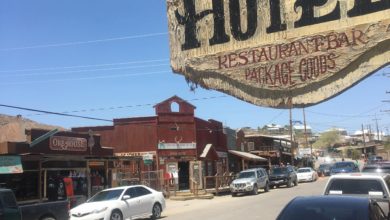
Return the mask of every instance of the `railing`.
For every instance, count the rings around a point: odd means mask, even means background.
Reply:
[[[204,179],[204,188],[207,190],[211,189],[213,192],[214,190],[217,195],[221,191],[228,191],[229,189],[230,183],[234,180],[236,176],[231,173],[229,174],[225,174],[221,176],[205,176]]]

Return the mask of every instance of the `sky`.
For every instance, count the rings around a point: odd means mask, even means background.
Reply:
[[[285,109],[276,109],[254,105],[217,91],[199,88],[192,92],[183,76],[172,73],[169,61],[169,42],[165,0],[70,0],[64,1],[42,0],[1,0],[0,5],[0,104],[56,112],[65,112],[76,115],[105,119],[151,116],[155,115],[153,105],[176,95],[196,106],[195,117],[220,121],[226,126],[236,129],[243,127],[255,128],[270,124],[289,125],[289,111]],[[305,108],[306,122],[314,132],[321,132],[334,127],[343,128],[352,133],[362,127],[376,129],[376,122],[380,131],[388,133],[390,128],[390,102],[384,102],[390,98],[390,68],[388,65],[338,96],[317,105]],[[112,125],[110,122],[36,113],[29,111],[0,107],[0,114],[17,115],[42,123],[60,126],[67,128],[87,126]],[[292,120],[303,122],[303,109],[292,109]]]

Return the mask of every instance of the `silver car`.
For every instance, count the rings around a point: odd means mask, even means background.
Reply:
[[[242,171],[238,174],[238,176],[235,180],[234,179],[230,185],[230,190],[233,197],[237,195],[239,193],[250,193],[254,195],[258,195],[258,189],[264,189],[265,193],[269,191],[269,183],[268,174],[266,170],[262,168],[253,168],[255,169],[250,169]]]

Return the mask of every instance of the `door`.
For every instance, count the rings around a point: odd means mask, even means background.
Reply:
[[[15,196],[14,196],[13,192],[9,191],[5,191],[7,192],[1,192],[0,195],[0,219],[9,220],[21,220],[21,213],[16,202]]]
[[[131,220],[133,217],[138,216],[142,214],[141,205],[140,199],[138,198],[138,194],[134,188],[134,187],[127,189],[124,195],[128,195],[131,198],[123,201],[123,206],[127,207],[126,208],[122,209],[126,211],[126,216],[123,216],[125,220],[126,219],[130,218]]]
[[[189,188],[189,162],[187,161],[183,161],[185,162],[178,162],[179,171],[178,176],[179,186],[179,190],[188,190]]]
[[[140,209],[141,215],[147,214],[151,214],[152,212],[152,208],[154,204],[154,196],[151,191],[150,191],[144,187],[140,186],[134,188],[137,194],[137,197],[139,200]]]
[[[198,183],[197,189],[203,189],[203,172],[202,167],[203,169],[202,163],[204,162],[200,161],[191,161],[190,164],[190,179],[192,179]],[[191,184],[190,188],[192,189],[195,187],[191,180]]]
[[[174,186],[176,190],[178,190],[178,186],[179,182],[178,177],[178,163],[176,162],[168,162],[166,166],[166,170],[168,174],[169,172],[171,179],[169,181],[169,185],[172,186]]]

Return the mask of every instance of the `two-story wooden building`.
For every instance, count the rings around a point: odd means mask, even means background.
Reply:
[[[140,168],[145,171],[150,170],[163,170],[164,174],[173,177],[180,189],[187,189],[191,187],[193,181],[201,183],[202,177],[228,172],[228,152],[226,140],[226,136],[223,132],[223,127],[222,123],[214,120],[205,120],[195,117],[195,111],[196,107],[184,100],[176,96],[175,96],[155,105],[156,116],[129,118],[115,119],[112,126],[89,127],[73,128],[72,130],[78,132],[86,132],[90,130],[101,136],[102,145],[113,147],[116,155],[126,156],[137,155],[152,159],[151,164],[145,163]]]

